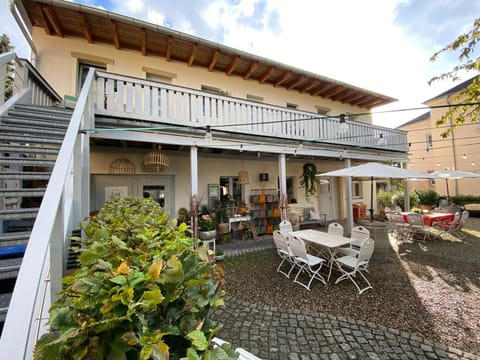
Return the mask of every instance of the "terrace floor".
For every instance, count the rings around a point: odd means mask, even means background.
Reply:
[[[369,277],[374,288],[359,296],[352,282],[344,281],[335,285],[332,280],[326,285],[315,282],[310,292],[275,271],[279,262],[271,237],[266,236],[256,240],[233,241],[221,246],[228,258],[224,261],[225,269],[226,306],[213,312],[212,317],[222,323],[223,327],[218,336],[265,359],[480,359],[480,241],[480,218],[469,218],[467,224],[464,240],[449,236],[424,242],[398,241],[394,236],[390,237],[391,251],[383,263],[371,263]]]

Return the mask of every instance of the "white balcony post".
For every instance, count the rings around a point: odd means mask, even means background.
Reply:
[[[191,178],[191,194],[192,196],[197,194],[198,196],[198,149],[195,145],[190,148],[190,156]]]
[[[353,227],[353,212],[352,191],[352,181],[351,177],[346,177],[345,180],[346,202],[347,210],[346,208],[347,220],[347,233],[351,233],[351,231]],[[346,169],[347,168],[351,166],[351,159],[345,159],[344,161]]]

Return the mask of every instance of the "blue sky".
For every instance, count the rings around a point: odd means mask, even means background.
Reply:
[[[428,80],[435,75],[449,70],[458,63],[456,55],[442,56],[435,64],[429,61],[432,54],[472,27],[475,17],[480,17],[480,0],[332,0],[202,0],[74,0],[76,2],[133,17],[217,42],[277,61],[310,71],[399,99],[399,102],[376,110],[398,109],[422,106],[421,102],[455,85],[450,81],[437,82],[432,87],[427,84]],[[7,34],[21,56],[28,57],[28,50],[20,32],[7,8],[8,0],[0,0],[0,12],[5,19],[0,31]],[[424,111],[374,116],[374,123],[382,126],[393,127],[410,120]],[[472,77],[473,72],[462,79]]]

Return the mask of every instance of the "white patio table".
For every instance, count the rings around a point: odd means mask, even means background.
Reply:
[[[293,231],[291,234],[295,235],[303,240],[313,244],[315,244],[325,248],[328,252],[330,259],[326,259],[329,263],[329,271],[327,281],[329,281],[331,274],[334,261],[337,250],[340,247],[348,244],[352,241],[350,238],[342,236],[334,235],[321,231],[310,229],[304,229],[306,230]]]

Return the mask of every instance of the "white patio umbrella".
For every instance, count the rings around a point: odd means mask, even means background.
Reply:
[[[480,178],[480,174],[468,172],[453,170],[448,169],[444,169],[444,170],[437,171],[432,173],[432,175],[436,175],[439,178],[445,179],[447,194],[447,198],[449,199],[450,198],[449,194],[449,190],[448,181],[450,179],[474,178]]]
[[[359,165],[319,174],[317,176],[355,177],[371,181],[371,208],[369,209],[370,215],[370,220],[373,221],[373,179],[380,179],[390,178],[403,179],[426,179],[437,178],[437,176],[431,174],[414,171],[393,166],[386,165],[379,163],[372,162]]]

